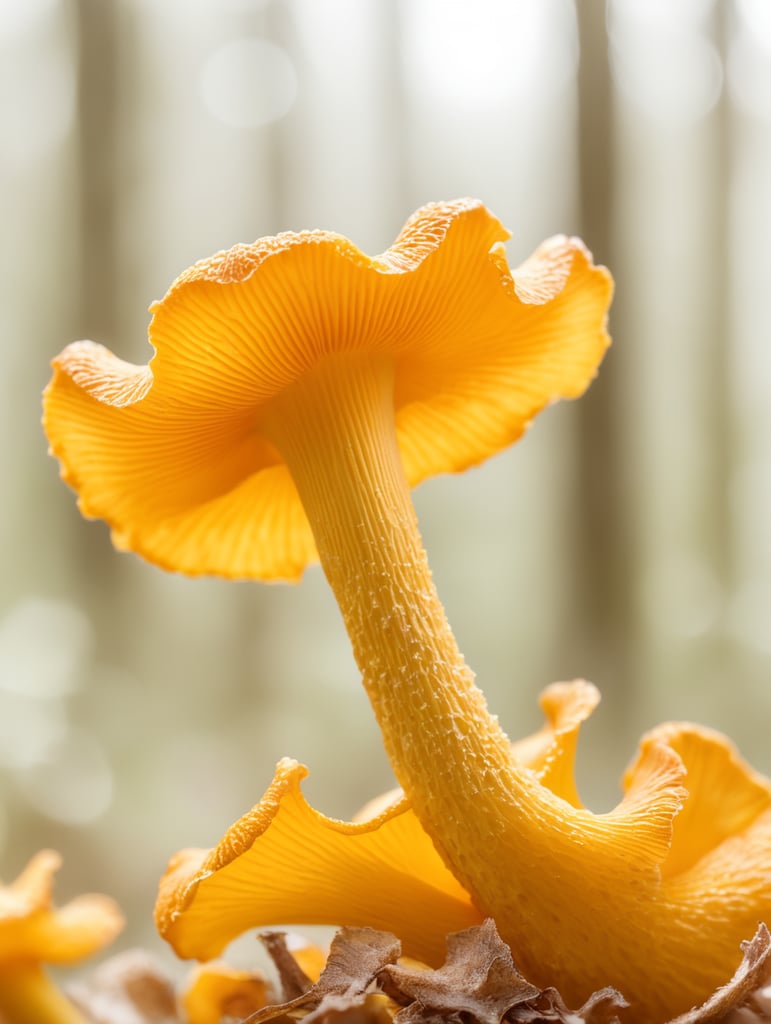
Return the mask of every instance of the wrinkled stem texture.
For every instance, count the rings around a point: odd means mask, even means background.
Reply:
[[[0,969],[0,1020],[5,1024],[87,1024],[86,1018],[76,1007],[54,984],[41,967],[21,964],[12,964]]]
[[[397,444],[393,405],[393,375],[390,363],[351,355],[330,357],[284,393],[270,412],[267,427],[292,473],[314,533],[324,571],[337,598],[394,772],[424,825],[457,876],[474,892],[481,843],[492,842],[501,827],[501,800],[524,798],[522,774],[513,767],[509,741],[489,711],[457,646],[431,578]]]

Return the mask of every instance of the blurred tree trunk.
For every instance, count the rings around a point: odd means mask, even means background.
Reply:
[[[614,238],[616,175],[613,88],[609,57],[605,0],[581,0],[576,4],[581,52],[579,72],[579,162],[582,235],[597,261],[611,268],[617,287],[610,323],[611,334],[618,339],[618,345],[610,349],[596,381],[578,407],[578,449],[576,539],[577,569],[575,619],[579,649],[585,653],[577,666],[599,685],[606,703],[605,722],[610,718],[619,728],[610,731],[606,724],[602,735],[624,739],[624,726],[632,717],[635,692],[638,684],[633,658],[634,632],[632,533],[624,487],[624,444],[621,387],[624,365],[624,271],[619,265]]]
[[[598,261],[609,266],[617,282],[611,317],[611,333],[616,340],[589,395],[580,403],[577,535],[578,565],[576,626],[586,655],[581,667],[600,685],[619,738],[631,732],[631,722],[643,700],[645,689],[656,682],[641,677],[647,654],[640,645],[654,638],[674,655],[671,636],[650,637],[645,620],[641,579],[649,567],[641,562],[639,543],[647,497],[633,489],[639,478],[627,460],[634,449],[626,432],[629,421],[625,401],[635,387],[635,362],[624,339],[633,333],[627,298],[635,291],[634,266],[621,258],[635,247],[621,244],[614,230],[619,188],[613,102],[614,90],[610,64],[604,0],[582,0],[576,4],[580,37],[579,110],[582,234]],[[696,415],[707,462],[691,499],[700,504],[692,521],[693,548],[713,574],[723,596],[732,587],[733,565],[729,487],[732,452],[731,373],[729,354],[729,293],[730,108],[724,91],[704,128],[709,154],[703,171],[708,199],[704,220],[711,244],[702,271],[701,308],[692,312],[704,335],[698,338],[698,364],[692,382],[682,381],[697,397]],[[716,2],[712,11],[712,37],[725,66],[727,7]],[[699,641],[711,662],[730,656],[723,638],[716,633]],[[660,144],[678,145],[677,135]]]
[[[88,325],[94,337],[109,342],[117,333],[118,242],[117,233],[117,214],[120,207],[118,183],[118,152],[120,117],[118,87],[118,46],[117,5],[99,0],[77,0],[77,37],[79,77],[77,98],[80,175],[80,200],[81,232],[80,253],[82,318]]]
[[[79,334],[114,349],[120,349],[119,297],[120,281],[118,225],[119,195],[119,133],[122,122],[118,90],[118,5],[100,0],[75,0],[75,41],[78,71],[77,90],[78,189],[79,235],[77,247],[79,294],[75,313]],[[121,643],[121,616],[114,613],[124,588],[118,586],[118,573],[125,569],[106,540],[104,525],[96,527],[77,530],[71,564],[90,614],[95,620],[98,652],[114,656]]]
[[[712,148],[709,213],[713,243],[711,249],[711,280],[705,282],[703,293],[708,312],[706,319],[711,327],[704,339],[706,391],[704,418],[705,435],[704,443],[711,456],[709,463],[708,499],[705,510],[705,538],[716,579],[725,596],[735,582],[735,573],[729,488],[734,451],[735,431],[732,409],[732,373],[729,341],[731,334],[731,222],[730,213],[731,191],[731,157],[733,145],[730,102],[724,82],[720,98],[712,115],[711,136]],[[712,14],[712,37],[725,70],[728,56],[728,23],[732,13],[728,5],[715,2]]]

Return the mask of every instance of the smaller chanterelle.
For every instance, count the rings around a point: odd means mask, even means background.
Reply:
[[[52,896],[54,876],[61,863],[61,856],[53,850],[42,850],[35,855],[15,880],[7,885],[0,884],[0,1021],[4,1024],[89,1024],[86,1015],[51,981],[46,972],[46,965],[60,966],[73,964],[99,951],[116,937],[123,928],[124,920],[119,908],[109,897],[97,894],[80,895],[60,908],[54,906]]]
[[[157,911],[161,930],[184,956],[212,956],[240,926],[308,920],[387,926],[403,939],[406,953],[437,957],[445,931],[491,916],[525,974],[538,985],[554,985],[575,1005],[601,986],[614,985],[630,1000],[629,1020],[658,1023],[701,1001],[730,977],[759,920],[771,916],[771,785],[743,765],[723,737],[685,725],[665,726],[644,738],[620,805],[599,816],[581,807],[572,778],[572,751],[579,723],[596,699],[585,683],[547,694],[548,726],[540,738],[513,745],[494,718],[459,651],[430,577],[410,497],[410,486],[435,473],[462,471],[512,443],[546,403],[584,393],[608,345],[605,323],[612,282],[577,239],[553,238],[512,273],[502,245],[508,234],[480,202],[463,200],[426,206],[413,215],[390,250],[371,259],[341,236],[320,232],[279,235],[218,254],[183,273],[153,310],[150,339],[157,352],[148,367],[130,366],[89,341],[72,344],[58,357],[45,400],[46,433],[85,514],[108,520],[116,544],[174,571],[292,580],[317,556],[336,596],[403,798],[362,825],[329,824],[300,800],[300,767],[284,762],[266,798],[209,854],[180,854],[163,883]],[[260,872],[285,878],[290,860],[275,837],[286,831],[301,836],[300,822],[352,852],[346,864],[375,884],[340,886],[320,871],[301,900],[277,901],[283,883],[252,885]],[[366,843],[402,867],[378,879]],[[303,857],[312,862],[313,841],[303,845]]]

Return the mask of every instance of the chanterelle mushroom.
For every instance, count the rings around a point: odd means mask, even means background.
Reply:
[[[123,918],[115,903],[106,896],[88,895],[77,897],[61,908],[54,908],[52,901],[53,876],[61,861],[59,854],[51,850],[43,850],[35,856],[15,881],[6,886],[0,885],[0,1019],[5,1024],[87,1024],[82,1014],[54,985],[45,973],[44,966],[74,963],[94,953],[113,940],[123,927]]]
[[[393,768],[418,821],[479,913],[492,916],[526,975],[539,985],[555,984],[573,1004],[607,983],[621,988],[638,1020],[660,1021],[702,999],[733,972],[740,943],[770,909],[771,874],[767,866],[769,786],[738,768],[726,769],[739,786],[731,819],[742,823],[723,875],[714,871],[714,849],[673,836],[673,819],[686,801],[684,761],[697,779],[705,764],[737,764],[716,739],[664,734],[647,738],[623,803],[609,815],[593,815],[576,804],[574,786],[550,788],[516,755],[462,659],[432,583],[408,488],[433,473],[465,469],[511,443],[546,402],[583,393],[606,349],[605,319],[612,283],[576,239],[554,238],[512,275],[500,244],[507,234],[481,204],[467,200],[425,207],[412,217],[391,250],[369,259],[344,238],[319,232],[281,235],[219,254],[184,273],[155,307],[149,336],[157,350],[150,367],[131,367],[92,343],[76,343],[59,355],[46,397],[46,428],[66,480],[78,490],[83,513],[109,521],[116,544],[180,572],[295,579],[316,553],[336,595]],[[667,878],[664,863],[676,840],[690,869]]]

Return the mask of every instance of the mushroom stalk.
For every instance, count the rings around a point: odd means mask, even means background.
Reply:
[[[469,763],[507,760],[508,739],[487,710],[484,698],[460,652],[431,578],[397,444],[393,410],[393,373],[390,361],[349,355],[329,357],[272,402],[265,427],[288,464],[313,530],[323,569],[337,599],[396,776],[412,801],[436,809],[445,819],[454,809],[441,805],[460,792],[473,771]],[[444,779],[437,787],[437,765]]]
[[[73,1003],[57,988],[42,968],[37,965],[10,964],[0,968],[0,1019],[6,1024],[87,1024],[86,1019]]]
[[[431,578],[399,452],[392,360],[340,353],[323,360],[269,403],[261,425],[288,465],[315,537],[322,566],[336,596],[394,773],[442,858],[482,913],[494,917],[502,938],[513,946],[520,968],[538,984],[559,976],[565,997],[579,1002],[604,983],[603,971],[622,977],[622,934],[639,910],[639,886],[659,887],[659,874],[651,851],[667,845],[680,792],[670,786],[677,755],[663,752],[647,781],[641,805],[623,803],[611,815],[597,816],[558,797],[518,760],[460,653]],[[571,944],[554,942],[556,924],[569,935],[587,935],[586,905],[609,927],[593,941],[599,976],[592,978]]]
[[[549,796],[514,758],[506,735],[490,712],[457,646],[431,578],[397,444],[391,360],[348,354],[328,357],[271,402],[263,427],[288,464],[313,530],[323,568],[338,602],[396,777],[447,863],[485,912],[494,913],[500,924],[501,901],[520,902],[524,897],[513,874],[530,860],[558,853],[552,814],[546,831],[531,810]],[[528,828],[520,827],[527,812]]]

